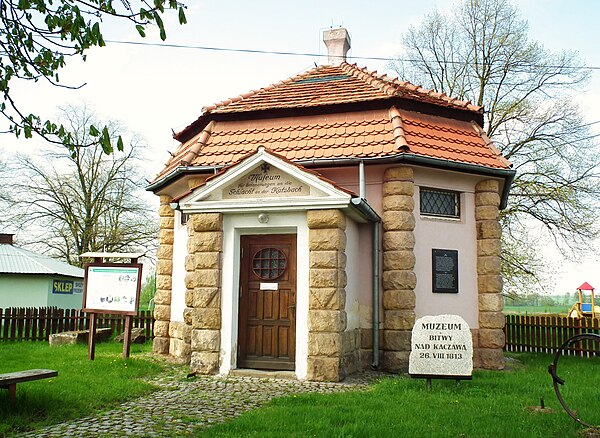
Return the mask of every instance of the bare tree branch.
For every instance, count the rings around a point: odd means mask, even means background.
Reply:
[[[26,241],[34,244],[52,255],[77,265],[81,263],[78,258],[79,254],[89,251],[152,251],[156,245],[157,223],[156,214],[141,197],[142,178],[136,169],[140,168],[140,155],[145,148],[141,140],[133,136],[122,152],[105,155],[100,146],[87,147],[75,146],[71,151],[67,146],[44,152],[38,160],[22,155],[17,158],[13,173],[16,180],[13,185],[14,196],[12,222],[20,224],[22,229],[27,231]],[[75,140],[80,144],[88,144],[90,125],[99,121],[86,106],[62,108],[60,120],[73,132]],[[108,122],[112,137],[125,130],[117,122]]]
[[[412,59],[403,65],[399,60],[393,66],[404,79],[471,101],[485,108],[485,130],[506,158],[510,160],[517,172],[506,209],[501,216],[506,237],[502,258],[508,281],[522,285],[520,278],[534,278],[540,267],[530,249],[535,239],[524,238],[531,232],[531,224],[541,225],[559,248],[567,253],[598,234],[597,217],[600,195],[600,148],[587,122],[569,96],[588,81],[589,75],[574,52],[551,54],[539,44],[528,39],[528,26],[516,7],[507,0],[462,0],[451,14],[443,15],[436,11],[426,16],[420,26],[410,28],[403,38],[406,53],[401,58]]]

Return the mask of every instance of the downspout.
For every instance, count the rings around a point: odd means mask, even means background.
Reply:
[[[379,291],[379,281],[380,277],[379,272],[379,246],[380,222],[373,222],[373,359],[372,368],[377,369],[379,365]]]
[[[373,257],[372,261],[373,277],[372,291],[373,313],[373,323],[372,327],[373,331],[373,357],[372,368],[377,369],[379,365],[379,285],[380,281],[379,268],[379,250],[380,218],[375,214],[376,218],[373,222]],[[359,197],[361,203],[366,203],[366,181],[365,176],[364,161],[359,161]]]
[[[364,161],[361,160],[359,163],[359,197],[364,200],[366,200],[366,185],[365,178]]]

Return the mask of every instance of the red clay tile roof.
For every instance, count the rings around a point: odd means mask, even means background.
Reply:
[[[343,63],[339,66],[323,65],[273,85],[203,108],[203,112],[218,113],[225,113],[285,108],[299,108],[383,99],[394,97],[400,97],[452,107],[480,112],[481,108],[464,101],[450,98],[443,94],[437,93],[385,75],[380,75],[347,63]]]
[[[343,63],[339,66],[323,65],[277,83],[215,104],[202,109],[203,114],[195,121],[173,137],[180,141],[187,141],[201,121],[213,114],[245,113],[254,111],[311,108],[323,106],[376,101],[394,98],[400,98],[450,108],[468,111],[481,115],[483,111],[482,107],[474,106],[469,102],[451,98],[442,93],[438,93],[409,83],[358,67],[354,64]]]
[[[482,113],[482,108],[439,94],[344,63],[340,67],[320,66],[305,73],[266,88],[205,108],[201,131],[189,138],[194,124],[185,129],[188,140],[183,142],[155,180],[157,182],[181,166],[228,166],[262,146],[292,161],[306,162],[312,160],[350,158],[384,158],[407,154],[500,169],[510,169],[510,164],[491,143],[476,123],[396,108],[390,100],[388,109],[379,109],[319,114],[312,113],[291,117],[236,119],[234,114],[266,109],[305,108],[313,106],[352,103],[398,97],[473,112],[474,119]],[[231,114],[224,120],[211,116],[223,113]]]
[[[181,146],[157,178],[165,176],[179,166],[227,166],[263,146],[288,160],[305,162],[314,159],[353,158],[380,158],[391,157],[404,153],[495,168],[508,169],[510,165],[480,132],[477,125],[473,123],[401,110],[393,107],[389,110],[378,110],[274,119],[212,122],[205,130]]]
[[[405,139],[408,146],[408,152],[418,155],[494,168],[510,168],[510,163],[502,157],[499,151],[493,147],[481,129],[476,124],[452,119],[399,110],[403,125]]]

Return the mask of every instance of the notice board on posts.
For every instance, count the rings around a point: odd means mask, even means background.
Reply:
[[[83,304],[84,312],[137,315],[142,278],[142,264],[136,263],[125,264],[121,263],[92,263],[85,266],[85,282]]]

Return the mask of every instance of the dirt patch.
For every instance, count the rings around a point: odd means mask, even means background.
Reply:
[[[547,413],[547,414],[556,412],[553,409],[545,407],[543,408],[540,406],[529,406],[525,408],[527,409],[527,410],[534,413]]]
[[[600,429],[598,428],[589,428],[585,429],[583,429],[577,434],[581,437],[586,438],[600,438]]]

